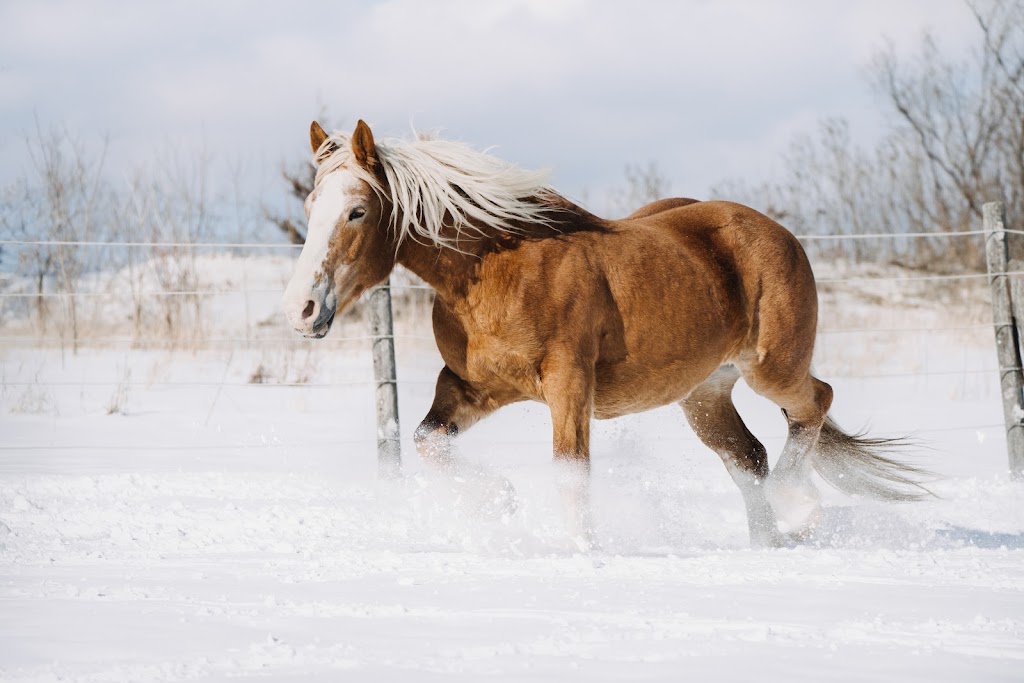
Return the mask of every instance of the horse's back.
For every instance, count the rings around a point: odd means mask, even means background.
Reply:
[[[802,286],[804,278],[810,278],[810,284],[813,288],[813,276],[805,252],[796,237],[784,227],[769,217],[745,205],[726,201],[699,201],[681,198],[661,201],[643,208],[629,217],[652,231],[673,235],[684,243],[705,245],[718,262],[733,261],[741,276],[759,279],[800,278]]]

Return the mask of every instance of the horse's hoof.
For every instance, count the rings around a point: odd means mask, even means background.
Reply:
[[[491,481],[487,481],[485,488],[485,493],[479,507],[480,514],[492,519],[507,519],[515,514],[519,506],[518,497],[514,487],[508,479],[503,477],[496,477]]]
[[[565,552],[572,554],[579,554],[588,555],[601,552],[602,549],[600,545],[594,538],[592,533],[578,533],[573,535],[570,531],[570,535],[564,537],[564,541],[559,544]]]
[[[795,542],[786,534],[781,533],[777,528],[770,528],[762,533],[751,536],[751,546],[753,550],[772,549],[784,549],[795,547]]]
[[[822,508],[817,506],[801,527],[789,531],[784,535],[792,544],[802,544],[813,540],[822,522],[823,516]]]
[[[766,496],[777,521],[777,530],[786,536],[801,535],[810,527],[816,526],[821,519],[820,504],[820,494],[810,481],[794,481],[788,478],[778,479],[770,476],[766,483]]]
[[[596,546],[591,534],[583,534],[572,537],[572,542],[581,553],[588,553],[594,550]]]

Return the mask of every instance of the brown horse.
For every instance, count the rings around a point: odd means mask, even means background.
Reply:
[[[843,491],[891,500],[912,500],[928,493],[914,480],[919,471],[882,455],[891,442],[848,435],[827,418],[833,389],[809,372],[816,333],[817,299],[814,277],[802,247],[791,233],[764,215],[736,203],[670,199],[658,201],[619,221],[601,220],[552,191],[539,173],[529,172],[458,143],[434,139],[377,142],[361,120],[352,135],[327,133],[314,121],[310,141],[318,167],[315,188],[307,199],[308,237],[282,301],[289,320],[304,335],[322,338],[336,315],[401,264],[436,289],[432,321],[443,362],[432,407],[414,435],[420,456],[435,464],[452,461],[451,438],[502,406],[530,398],[550,406],[555,461],[566,463],[560,485],[574,539],[589,547],[589,423],[678,402],[698,437],[722,458],[745,500],[751,541],[756,546],[778,546],[813,525],[820,510],[812,469]],[[753,390],[779,406],[788,422],[788,439],[770,476],[766,450],[744,425],[731,400],[732,388],[741,375]]]

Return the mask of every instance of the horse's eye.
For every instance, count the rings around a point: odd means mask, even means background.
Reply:
[[[364,216],[366,212],[364,208],[360,207],[355,207],[357,208],[352,209],[348,217],[349,222],[350,221],[358,219]]]

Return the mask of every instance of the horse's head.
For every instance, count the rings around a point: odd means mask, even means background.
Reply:
[[[312,123],[310,132],[311,144],[318,166],[314,188],[305,201],[308,224],[305,242],[292,277],[283,295],[283,306],[288,319],[296,330],[308,337],[322,338],[328,332],[336,314],[344,310],[366,290],[382,282],[389,274],[395,264],[395,247],[390,234],[380,171],[373,136],[368,126],[360,119],[352,136],[328,136],[316,121]]]

